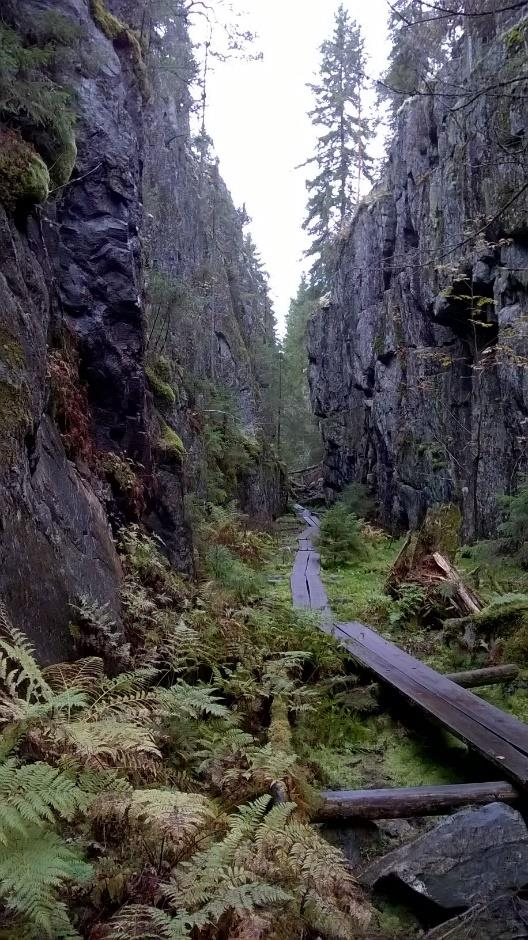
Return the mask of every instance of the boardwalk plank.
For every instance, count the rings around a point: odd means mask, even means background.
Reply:
[[[310,605],[313,610],[324,610],[328,609],[328,598],[320,576],[320,555],[313,551],[310,553],[306,572],[310,599]]]
[[[448,701],[433,693],[421,684],[414,675],[407,674],[383,657],[364,646],[334,625],[334,635],[341,640],[354,657],[403,695],[412,703],[419,706],[430,718],[444,726],[452,733],[473,747],[494,764],[506,775],[516,783],[524,787],[528,787],[528,757],[521,751]]]
[[[416,659],[363,624],[355,622],[338,625],[340,630],[364,647],[374,652],[414,679],[438,698],[449,702],[498,736],[503,738],[519,750],[528,755],[528,726],[513,716],[486,702],[470,691],[459,686],[447,677],[440,674],[424,663]]]
[[[309,551],[299,551],[296,556],[294,567],[290,581],[293,604],[295,608],[310,609],[310,597],[306,575],[306,570],[310,553]]]
[[[327,617],[321,622],[321,629],[332,634],[343,643],[355,659],[425,712],[429,718],[442,725],[467,743],[502,770],[507,777],[524,788],[528,788],[528,727],[517,719],[503,712],[411,656],[367,626],[358,622],[335,624]],[[297,507],[298,514],[306,526],[299,538],[300,550],[297,554],[292,577],[292,595],[294,606],[329,611],[326,593],[320,577],[320,562],[318,554],[313,548],[312,539],[319,529],[318,519],[307,510]]]

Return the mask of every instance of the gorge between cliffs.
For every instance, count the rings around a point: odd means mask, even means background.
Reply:
[[[528,913],[528,831],[526,827],[528,684],[528,2],[509,0],[376,0],[367,11],[353,0],[334,4],[248,0],[248,12],[223,0],[0,0],[0,937],[6,940],[410,940],[511,940],[525,936]],[[304,220],[290,215],[304,201]]]

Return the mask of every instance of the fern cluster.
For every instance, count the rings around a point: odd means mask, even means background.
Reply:
[[[87,598],[79,603],[75,618],[82,627],[83,651],[94,653],[76,661],[40,668],[27,638],[13,628],[0,606],[0,905],[0,932],[7,937],[72,938],[192,938],[196,940],[237,940],[294,936],[341,938],[354,937],[369,913],[343,857],[308,824],[311,801],[309,774],[296,753],[291,725],[312,712],[329,687],[343,682],[344,657],[334,641],[315,630],[310,618],[246,595],[235,605],[235,592],[213,590],[209,582],[191,591],[170,568],[155,542],[134,526],[121,536],[125,577],[124,631],[130,646],[120,662],[117,628],[110,614]],[[226,544],[216,543],[254,576],[254,571],[234,552],[237,541],[247,546],[243,530]],[[92,645],[100,624],[102,648]],[[115,674],[108,678],[104,662],[110,660]]]

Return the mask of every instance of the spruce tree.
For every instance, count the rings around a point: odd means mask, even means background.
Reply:
[[[415,94],[429,91],[434,78],[439,69],[448,59],[461,22],[458,10],[470,4],[453,2],[449,5],[452,15],[440,12],[436,13],[431,3],[420,0],[391,0],[388,20],[388,30],[391,47],[388,59],[388,66],[378,87],[380,101],[388,101],[390,106],[390,122],[393,126],[396,111],[406,98]]]
[[[307,255],[315,258],[311,271],[312,285],[324,291],[328,285],[329,276],[334,262],[336,241],[358,202],[363,178],[371,179],[372,161],[367,148],[372,135],[363,100],[366,57],[361,29],[341,4],[336,13],[332,38],[322,43],[319,81],[310,86],[315,98],[315,106],[309,115],[319,134],[315,154],[308,162],[318,168],[315,176],[307,182],[309,197],[304,227],[313,240]]]

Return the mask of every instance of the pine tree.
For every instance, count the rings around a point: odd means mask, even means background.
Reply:
[[[336,12],[333,36],[322,44],[319,82],[310,86],[315,98],[315,106],[309,115],[319,134],[315,156],[307,162],[315,164],[318,172],[307,183],[309,198],[304,227],[313,240],[307,255],[315,257],[311,273],[312,285],[325,290],[335,254],[336,237],[342,229],[358,202],[363,178],[371,179],[372,162],[368,152],[368,145],[372,135],[369,122],[364,113],[363,93],[365,85],[365,71],[366,57],[361,30],[342,5]]]

